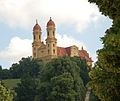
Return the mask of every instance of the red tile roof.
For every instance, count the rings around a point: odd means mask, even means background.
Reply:
[[[62,47],[57,47],[57,55],[60,56],[64,56],[68,55],[66,49]]]
[[[79,56],[84,59],[86,59],[87,62],[94,62],[92,60],[89,56],[89,55],[86,50],[79,50]]]
[[[66,48],[62,47],[57,47],[57,55],[60,56],[70,56],[71,54],[71,47],[64,47]],[[81,49],[83,50],[79,50],[79,56],[83,59],[84,59],[88,62],[93,62],[91,58],[90,58],[88,53],[86,52],[88,51]]]

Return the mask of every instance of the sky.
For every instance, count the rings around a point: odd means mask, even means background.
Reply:
[[[32,55],[32,46],[31,44],[33,40],[32,38],[33,28],[35,24],[36,19],[37,19],[40,26],[41,26],[42,32],[42,40],[45,41],[46,35],[46,25],[50,18],[50,16],[55,23],[56,27],[56,31],[57,45],[63,47],[67,47],[72,45],[76,45],[81,49],[82,45],[85,50],[87,50],[90,56],[94,61],[94,63],[97,59],[97,55],[96,52],[97,50],[102,48],[102,43],[100,39],[100,38],[104,36],[105,34],[106,29],[110,28],[112,24],[112,20],[107,17],[103,15],[99,11],[98,7],[94,4],[90,4],[87,0],[0,0],[0,65],[4,68],[10,68],[13,63],[17,63],[23,57],[27,57]]]

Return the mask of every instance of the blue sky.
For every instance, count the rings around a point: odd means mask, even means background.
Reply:
[[[101,14],[95,4],[91,4],[86,0],[1,0],[0,3],[0,55],[0,65],[4,68],[9,68],[12,64],[17,62],[23,57],[31,56],[32,51],[31,47],[32,39],[32,29],[35,24],[35,20],[37,19],[42,29],[42,38],[43,42],[46,36],[46,24],[51,16],[56,25],[56,36],[58,40],[58,46],[62,46],[65,47],[76,44],[80,50],[82,46],[87,50],[94,61],[96,61],[96,50],[102,48],[102,42],[100,41],[100,37],[103,37],[106,29],[110,27],[112,25],[112,21],[109,18],[102,15]]]

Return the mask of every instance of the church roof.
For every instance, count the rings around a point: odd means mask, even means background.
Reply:
[[[52,20],[50,16],[50,19],[47,23],[47,27],[51,26],[55,27],[55,24]]]
[[[57,55],[60,56],[70,56],[71,52],[71,47],[65,47],[67,48],[61,47],[57,47]],[[93,62],[91,58],[90,58],[88,53],[87,52],[87,51],[82,49],[82,50],[77,51],[79,52],[79,56],[83,59],[84,59],[88,62]]]

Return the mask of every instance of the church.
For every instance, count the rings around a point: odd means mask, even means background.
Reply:
[[[40,59],[44,60],[49,61],[54,58],[66,56],[68,56],[72,57],[77,56],[81,58],[81,59],[85,59],[88,65],[91,66],[93,61],[92,60],[89,56],[89,55],[85,49],[84,51],[83,46],[80,51],[79,48],[76,46],[75,45],[67,47],[61,47],[57,46],[57,40],[55,36],[56,35],[55,32],[56,29],[54,21],[50,18],[50,19],[47,23],[46,28],[47,26],[46,31],[47,37],[45,41],[46,41],[46,44],[42,41],[41,40],[42,35],[41,28],[37,21],[36,22],[35,26],[33,28],[33,36],[32,51],[32,55],[34,59]]]

